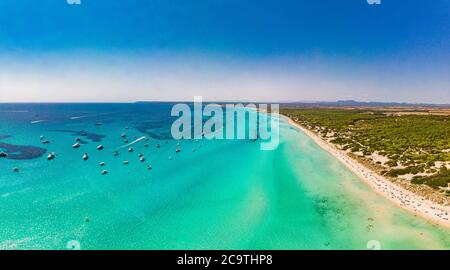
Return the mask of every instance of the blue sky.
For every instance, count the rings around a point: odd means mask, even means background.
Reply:
[[[232,100],[281,101],[354,99],[363,100],[450,103],[450,0],[382,0],[381,5],[368,5],[366,0],[311,0],[307,1],[267,0],[252,1],[218,0],[187,1],[115,0],[82,0],[81,5],[68,5],[65,0],[1,0],[0,8],[0,101],[123,101],[146,100],[191,100],[194,95],[202,95],[209,100]]]

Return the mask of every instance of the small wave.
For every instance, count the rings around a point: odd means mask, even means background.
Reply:
[[[34,124],[43,122],[46,120],[34,120],[36,121],[32,121],[31,124]]]
[[[74,116],[69,118],[72,120],[80,119],[86,117],[88,116],[86,116]]]
[[[27,113],[30,111],[22,110],[8,110],[4,111],[0,111],[0,113]]]
[[[92,117],[96,117],[108,115],[119,113],[120,112],[109,112],[105,113],[93,114],[88,115],[78,116],[73,116],[69,118],[72,120],[74,120],[83,118]]]
[[[138,142],[143,140],[147,137],[143,136],[139,138],[130,143],[127,144],[119,147],[118,149],[120,149],[133,145]]]

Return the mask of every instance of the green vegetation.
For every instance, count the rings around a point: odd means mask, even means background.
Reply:
[[[417,174],[423,172],[424,172],[424,167],[423,165],[419,165],[417,166],[410,166],[405,168],[393,169],[385,173],[386,176],[395,177],[406,174]]]
[[[415,184],[425,184],[430,186],[434,188],[444,187],[448,187],[450,183],[450,170],[445,167],[442,167],[437,174],[427,177],[420,176],[416,176],[412,178],[411,182]]]
[[[429,173],[436,173],[430,176],[415,177],[413,183],[424,184],[434,187],[445,187],[449,176],[440,171],[438,173],[435,167],[436,161],[450,161],[450,115],[406,115],[397,116],[389,115],[383,111],[379,110],[345,109],[327,109],[323,108],[315,109],[305,108],[303,109],[282,109],[281,113],[290,117],[299,123],[315,131],[324,137],[332,131],[333,138],[331,142],[340,145],[342,149],[354,152],[360,152],[367,157],[375,152],[388,158],[388,162],[382,165],[387,167],[385,174],[392,177],[406,174]]]

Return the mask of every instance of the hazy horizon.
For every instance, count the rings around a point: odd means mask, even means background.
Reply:
[[[308,104],[327,105],[333,106],[343,102],[351,102],[365,104],[370,105],[377,104],[373,106],[385,105],[388,106],[391,104],[395,105],[416,106],[431,106],[450,107],[450,103],[420,103],[400,102],[378,101],[370,101],[348,100],[309,100],[275,101],[242,100],[203,100],[202,103],[230,103],[234,104],[241,103],[245,104],[248,103],[252,103],[256,104],[263,103],[277,103],[282,105],[285,104]],[[49,102],[45,101],[29,102],[24,101],[22,102],[6,102],[0,101],[0,104],[122,104],[145,103],[175,103],[179,102],[194,103],[193,99],[191,100],[149,100],[123,101],[116,101],[118,102],[110,101],[55,101]],[[350,105],[340,105],[343,106],[352,106]]]

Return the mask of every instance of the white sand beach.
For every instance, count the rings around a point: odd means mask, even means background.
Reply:
[[[311,138],[321,147],[335,157],[354,173],[374,190],[399,206],[411,212],[415,215],[418,215],[433,223],[448,227],[450,228],[450,207],[437,204],[411,192],[393,183],[387,179],[348,156],[346,152],[339,149],[332,144],[327,142],[311,131],[303,127],[288,117],[283,115],[288,120],[290,124],[301,130]]]

